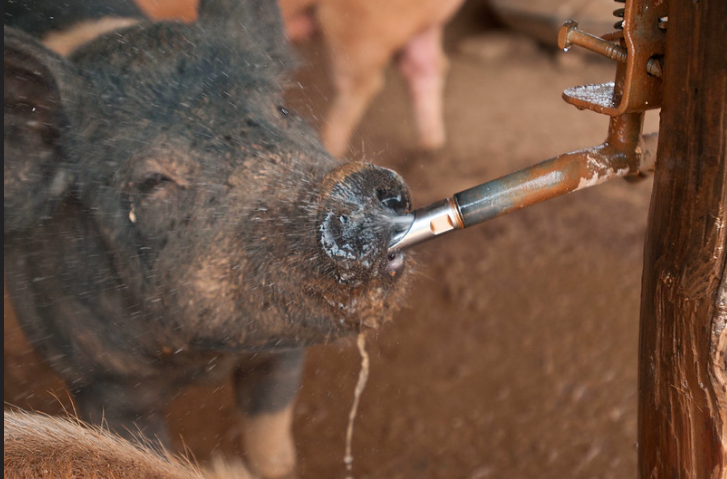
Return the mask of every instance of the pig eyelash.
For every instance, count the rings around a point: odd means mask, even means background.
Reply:
[[[152,193],[156,190],[164,187],[166,183],[175,183],[172,179],[160,173],[152,173],[145,176],[144,180],[139,184],[138,189],[142,194],[147,194]]]

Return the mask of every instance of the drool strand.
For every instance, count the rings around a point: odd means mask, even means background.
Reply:
[[[361,356],[361,367],[358,379],[354,393],[354,400],[349,415],[346,437],[346,447],[344,461],[348,474],[346,479],[354,479],[351,473],[352,469],[353,457],[351,451],[353,431],[354,429],[354,420],[356,416],[361,395],[366,385],[369,374],[369,367],[370,363],[368,354],[365,348],[365,337],[364,333],[359,333],[357,340],[358,349]]]

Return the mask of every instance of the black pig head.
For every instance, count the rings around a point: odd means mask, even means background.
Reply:
[[[75,391],[97,383],[120,385],[163,379],[168,389],[207,375],[210,355],[233,356],[242,352],[297,348],[378,326],[399,306],[407,274],[403,254],[387,256],[393,216],[409,211],[409,194],[398,174],[366,164],[339,162],[324,150],[314,133],[294,112],[283,106],[281,91],[289,58],[275,2],[202,2],[198,23],[144,23],[103,35],[64,60],[22,32],[5,26],[5,197],[5,262],[8,287],[27,337]]]

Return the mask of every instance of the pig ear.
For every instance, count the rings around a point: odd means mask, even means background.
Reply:
[[[27,34],[6,26],[4,30],[4,200],[5,230],[25,228],[35,223],[49,212],[54,203],[66,193],[72,181],[72,176],[63,152],[70,133],[67,108],[75,94],[78,77],[60,57],[45,48]]]
[[[217,30],[222,30],[228,36],[254,40],[255,44],[264,48],[267,54],[278,59],[285,59],[289,58],[288,42],[285,32],[284,26],[277,0],[200,0],[199,7],[199,21]]]

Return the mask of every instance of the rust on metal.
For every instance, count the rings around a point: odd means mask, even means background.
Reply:
[[[559,33],[559,41],[562,48],[566,49],[574,43],[620,62],[618,68],[615,82],[569,88],[562,94],[565,101],[581,109],[588,109],[612,116],[658,108],[661,106],[662,74],[661,63],[665,48],[665,19],[668,17],[665,0],[641,0],[626,3],[625,7],[619,15],[623,14],[623,32],[613,33],[600,38],[577,29],[575,22],[566,22]]]
[[[454,198],[458,206],[466,227],[527,206],[574,191],[600,184],[613,178],[639,174],[645,167],[642,163],[642,158],[651,155],[645,142],[641,141],[641,129],[643,121],[643,113],[636,113],[611,118],[607,140],[601,145],[560,155],[533,166],[498,179],[455,194]]]
[[[604,144],[560,155],[530,167],[468,189],[415,211],[409,229],[394,237],[388,251],[397,251],[429,240],[447,233],[468,227],[502,215],[555,197],[603,183],[611,179],[641,174],[653,168],[656,144],[655,135],[640,136],[644,114],[640,112],[627,114],[611,118],[608,136]]]
[[[623,63],[627,63],[628,57],[628,53],[626,49],[619,44],[577,29],[578,23],[574,21],[566,21],[559,31],[558,42],[559,47],[565,51],[569,50],[571,46],[575,44],[602,55],[610,59]],[[662,69],[660,61],[656,58],[649,58],[646,65],[646,71],[651,75],[662,78]]]

